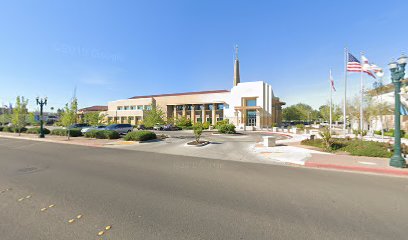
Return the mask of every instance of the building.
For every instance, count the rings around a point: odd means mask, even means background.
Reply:
[[[220,90],[166,94],[151,95],[145,96],[137,96],[126,99],[113,101],[108,103],[108,109],[105,113],[109,121],[136,124],[140,123],[152,107],[160,108],[164,112],[167,119],[176,119],[184,116],[192,121],[192,123],[203,122],[208,122],[212,125],[215,125],[217,121],[227,119],[241,130],[248,126],[257,129],[270,127],[275,124],[280,124],[282,107],[285,103],[275,96],[271,85],[263,81],[249,82],[241,82],[240,77],[238,53],[236,53],[234,64],[234,73],[233,86],[231,90]]]
[[[387,111],[383,111],[379,110],[380,113],[385,112],[380,115],[371,117],[370,122],[369,120],[370,129],[376,130],[387,129],[394,129],[394,106],[395,102],[394,93],[394,86],[391,82],[389,84],[373,89],[367,92],[373,99],[373,101],[377,102],[382,103],[388,106]],[[408,98],[407,87],[403,87],[400,95],[401,105],[401,129],[408,131],[408,117],[407,113],[408,105]],[[404,79],[402,82],[403,86],[408,84],[408,79]]]
[[[101,106],[97,105],[99,106],[93,106],[80,109],[78,109],[77,114],[77,116],[80,122],[84,119],[84,115],[88,113],[99,113],[104,112],[108,110],[108,106]]]

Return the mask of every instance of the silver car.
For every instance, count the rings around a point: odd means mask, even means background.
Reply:
[[[83,134],[92,130],[103,130],[107,127],[104,125],[98,125],[100,126],[95,126],[83,128],[82,127],[81,131]]]
[[[106,127],[105,130],[110,130],[118,132],[120,134],[126,134],[133,131],[133,126],[130,124],[113,124]]]

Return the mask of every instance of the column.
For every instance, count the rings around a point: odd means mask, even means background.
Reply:
[[[177,105],[174,105],[173,108],[173,118],[175,122],[177,119]]]
[[[196,123],[195,118],[195,106],[194,103],[191,107],[191,120],[192,124]]]
[[[204,123],[206,121],[205,116],[206,118],[205,111],[205,104],[201,105],[203,106],[202,109],[202,123]]]
[[[183,105],[182,115],[185,117],[186,117],[186,105]]]
[[[217,104],[213,103],[212,114],[212,123],[210,124],[215,125],[216,123],[216,105]]]

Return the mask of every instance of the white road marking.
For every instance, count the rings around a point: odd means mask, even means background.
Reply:
[[[377,165],[377,163],[369,162],[359,161],[357,162],[363,164],[368,165]]]

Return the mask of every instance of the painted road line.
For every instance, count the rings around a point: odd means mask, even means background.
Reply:
[[[111,230],[112,226],[111,225],[107,225],[104,229],[104,230],[99,231],[97,235],[100,236],[104,235],[107,231]]]
[[[379,165],[376,163],[370,162],[358,161],[358,163],[368,165]]]
[[[68,219],[68,223],[73,223],[77,220],[81,219],[81,218],[84,216],[80,214],[76,216],[76,217],[69,220]]]

